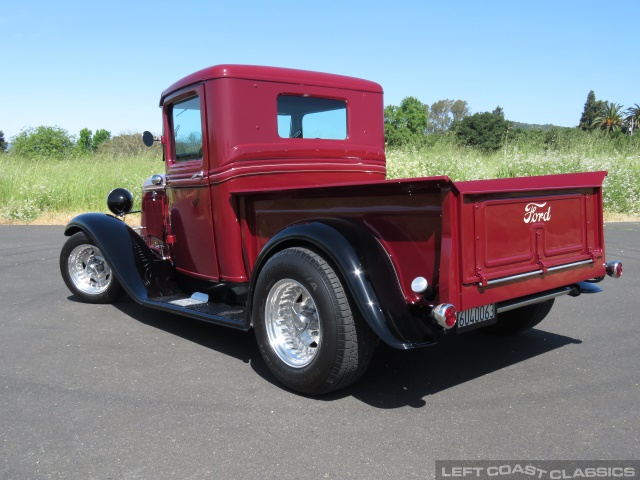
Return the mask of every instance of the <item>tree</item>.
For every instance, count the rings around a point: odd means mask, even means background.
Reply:
[[[427,130],[431,133],[444,133],[449,127],[452,120],[450,115],[454,100],[444,99],[433,103],[429,111],[428,127]]]
[[[93,141],[92,135],[92,131],[84,127],[79,133],[79,137],[77,143],[78,148],[83,152],[88,152],[92,151]]]
[[[11,152],[21,156],[40,157],[61,157],[72,150],[74,146],[73,138],[69,136],[67,131],[59,127],[40,126],[36,128],[30,127],[22,130],[19,134],[12,138],[12,145]]]
[[[462,120],[464,117],[469,116],[470,112],[468,106],[468,102],[460,100],[456,100],[453,104],[451,108],[452,120],[454,122]]]
[[[609,132],[620,131],[623,125],[622,112],[622,106],[619,104],[607,102],[606,107],[602,113],[593,119],[592,128],[599,129]]]
[[[85,128],[80,131],[79,136],[77,143],[78,149],[82,152],[87,153],[96,151],[100,145],[111,138],[111,133],[104,129],[98,129],[94,135],[92,135],[92,131],[86,128]]]
[[[93,142],[92,146],[93,150],[97,150],[98,147],[103,143],[111,138],[111,133],[108,131],[104,129],[98,129],[95,134],[93,138]]]
[[[0,152],[5,152],[7,148],[7,143],[5,140],[4,134],[3,131],[0,130]]]
[[[449,99],[444,99],[433,103],[429,110],[429,120],[427,128],[427,133],[443,133],[448,130],[453,122],[460,120],[469,114],[468,105],[466,101],[458,100],[454,101]]]
[[[492,113],[486,112],[482,113],[478,113],[464,118],[458,122],[456,122],[452,128],[459,140],[466,145],[486,151],[494,151],[499,149],[502,145],[503,140],[507,133],[509,122],[505,119],[501,108],[499,107]]]
[[[389,145],[395,146],[404,144],[410,136],[410,132],[407,131],[405,123],[402,121],[398,106],[392,105],[384,107],[384,121],[385,143]]]
[[[628,133],[631,135],[640,127],[640,106],[636,103],[634,107],[629,107],[625,112],[626,116],[624,120],[624,123]]]
[[[591,90],[588,95],[584,107],[583,112],[580,119],[579,126],[582,130],[592,130],[594,127],[593,123],[596,117],[601,116],[606,108],[607,102],[603,101],[597,101],[593,90]]]
[[[402,145],[421,141],[423,139],[427,125],[427,112],[424,105],[415,97],[406,97],[399,107],[391,105],[384,108],[384,113],[385,135],[385,140],[388,145]]]

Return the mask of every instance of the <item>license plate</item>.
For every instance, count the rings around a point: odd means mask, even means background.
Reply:
[[[495,304],[484,305],[486,306],[477,307],[457,313],[457,329],[467,331],[494,323],[497,321]]]

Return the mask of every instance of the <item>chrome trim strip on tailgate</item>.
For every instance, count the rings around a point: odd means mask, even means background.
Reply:
[[[544,273],[543,269],[516,275],[489,280],[486,282],[486,286],[489,286],[497,284],[529,277],[531,276],[540,275]],[[577,266],[589,264],[594,263],[592,259],[582,261],[548,268],[547,273],[560,270],[571,268]],[[481,281],[480,286],[485,286]]]

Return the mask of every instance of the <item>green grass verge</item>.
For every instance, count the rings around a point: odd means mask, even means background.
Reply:
[[[149,156],[129,157],[109,155],[58,159],[36,159],[22,158],[11,155],[1,155],[0,160],[0,221],[29,222],[49,213],[63,212],[106,211],[106,196],[112,188],[121,187],[129,189],[134,196],[136,208],[140,206],[141,188],[142,183],[149,175],[164,171],[164,164],[157,157]]]
[[[490,154],[459,146],[450,138],[444,137],[432,145],[413,148],[392,149],[387,152],[387,166],[388,178],[425,177],[437,175],[447,175],[454,180],[465,180],[516,177],[607,170],[609,175],[605,178],[603,193],[604,210],[611,213],[619,213],[636,216],[640,214],[640,149],[635,144],[622,148],[615,148],[609,145],[606,149],[598,141],[586,142],[561,148],[546,148],[528,143],[522,144],[515,142],[507,145],[499,151]]]
[[[513,177],[604,170],[609,172],[604,185],[604,210],[610,213],[619,213],[636,216],[640,215],[640,135],[633,139],[567,130],[568,131],[530,133],[523,137],[513,136],[500,151],[489,154],[457,145],[453,137],[446,135],[428,136],[425,144],[419,147],[387,149],[388,178],[399,178],[447,175],[454,180]],[[134,194],[135,208],[139,208],[143,179],[164,170],[164,165],[158,156],[153,154],[133,156],[103,153],[90,156],[60,159],[37,159],[23,158],[12,155],[0,155],[0,222],[31,222],[46,214],[91,211],[106,211],[106,195],[112,188],[125,187]]]

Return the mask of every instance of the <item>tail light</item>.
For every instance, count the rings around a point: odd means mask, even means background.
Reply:
[[[431,314],[434,320],[441,326],[446,329],[450,329],[456,324],[457,318],[456,314],[456,310],[454,306],[450,304],[441,304],[434,307]]]
[[[623,269],[622,267],[622,263],[619,261],[611,261],[606,263],[606,273],[613,278],[620,278],[622,274]]]

